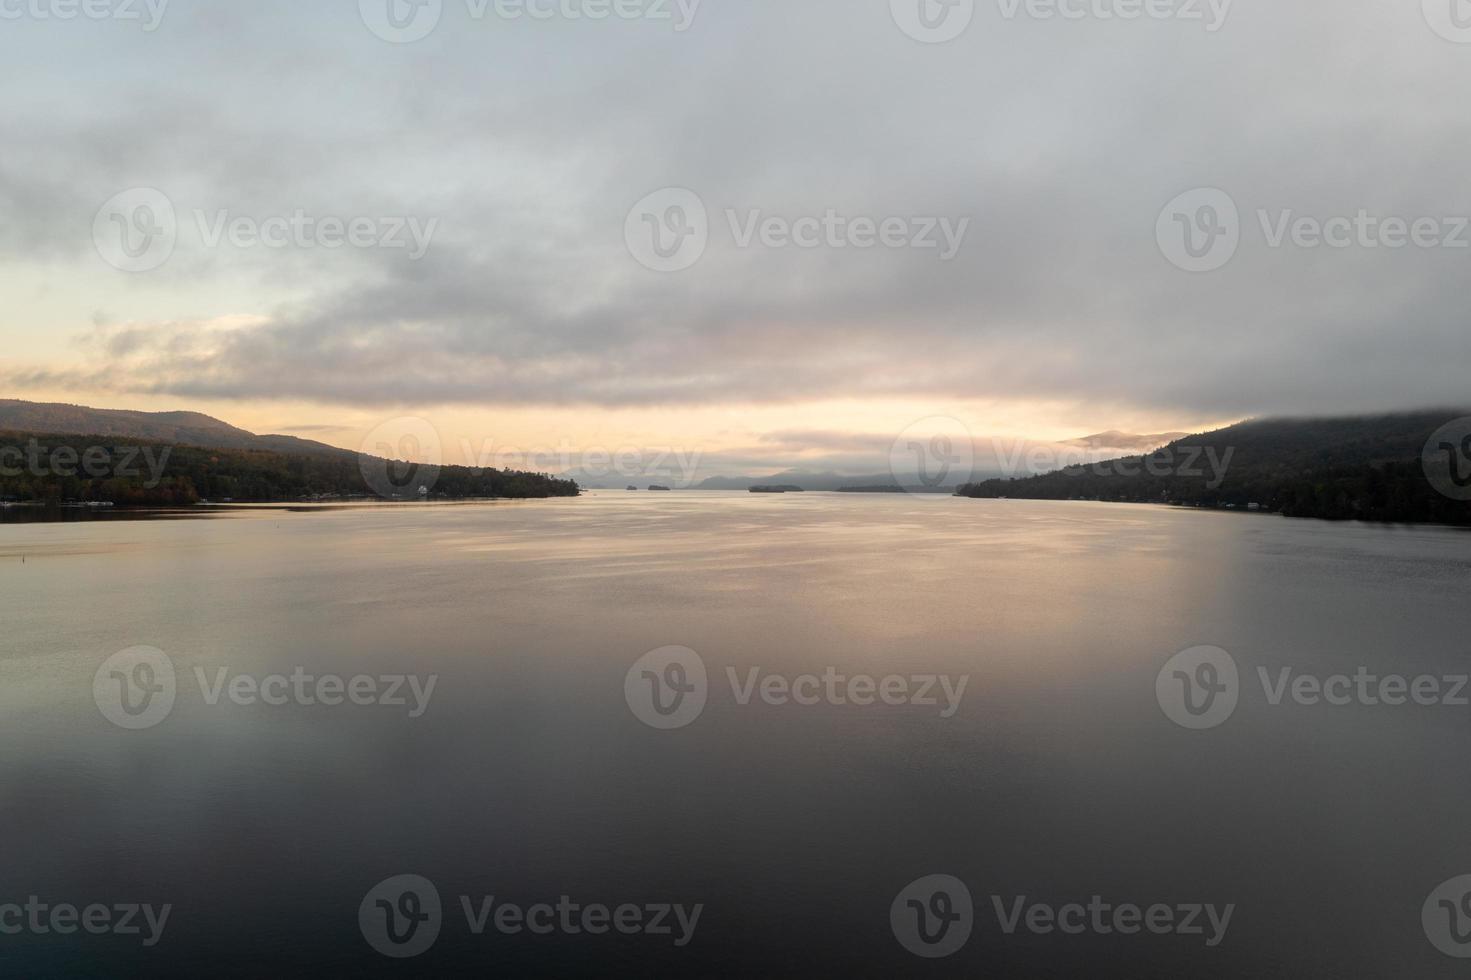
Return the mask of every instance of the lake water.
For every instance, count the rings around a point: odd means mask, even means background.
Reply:
[[[328,975],[470,976],[683,975],[1426,977],[1463,975],[1466,964],[1437,950],[1431,933],[1471,921],[1429,899],[1441,883],[1471,872],[1471,714],[1441,678],[1471,672],[1471,536],[1447,529],[1386,528],[1140,506],[870,495],[593,492],[582,499],[460,506],[231,511],[207,519],[0,525],[0,902],[172,906],[161,937],[26,930],[0,937],[5,976]],[[1270,696],[1283,668],[1324,680],[1336,674],[1438,678],[1434,703],[1307,703]],[[466,918],[490,896],[501,905],[627,906],[629,933],[512,932]],[[1166,717],[1177,652],[1216,647],[1239,669],[1234,712]],[[438,677],[421,714],[406,681],[393,705],[382,680],[364,703],[311,704],[266,678]],[[405,905],[404,874],[432,881],[442,908],[433,942],[415,959],[389,959],[369,945],[373,922],[429,925],[427,901]],[[921,958],[903,945],[906,916],[963,931],[953,886],[906,888],[931,874],[963,881],[975,909],[968,941],[946,958]],[[1047,913],[1098,896],[1115,926],[1118,905],[1165,906],[1159,930],[1047,929]],[[664,904],[701,909],[687,944],[654,922]],[[708,682],[659,658],[630,673],[641,657],[671,645],[695,651]],[[1232,909],[1228,929],[1193,933],[1185,920],[1193,904]],[[1219,659],[1184,663],[1183,677],[1229,686]],[[953,713],[938,681],[922,696],[923,678],[968,679]],[[163,669],[175,679],[172,708],[128,691],[161,693]],[[799,676],[835,676],[836,698]],[[778,703],[792,681],[808,703]]]

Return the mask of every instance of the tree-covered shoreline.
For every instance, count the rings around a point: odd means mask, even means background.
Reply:
[[[578,496],[577,482],[541,474],[450,466],[429,468],[356,454],[343,450],[295,454],[252,449],[229,449],[169,444],[128,438],[8,432],[0,434],[0,501],[15,503],[108,503],[124,507],[188,506],[201,502],[279,503],[338,499],[522,499]],[[370,481],[365,473],[383,475]]]
[[[1450,497],[1431,483],[1421,458],[1434,432],[1465,412],[1438,411],[1351,419],[1253,421],[1177,441],[1151,454],[1070,467],[1034,477],[989,480],[962,486],[956,493],[965,497],[1134,502],[1266,511],[1292,517],[1378,522],[1471,525],[1471,502]],[[1230,461],[1218,474],[1181,466],[1182,461],[1207,455]]]

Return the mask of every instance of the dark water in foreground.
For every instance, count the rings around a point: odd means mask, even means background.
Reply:
[[[1471,715],[1443,681],[1436,703],[1272,704],[1257,674],[1447,676],[1471,672],[1471,536],[1444,529],[1394,529],[1117,505],[874,496],[597,493],[577,500],[437,508],[233,513],[205,520],[0,526],[0,932],[10,902],[172,906],[159,943],[145,949],[143,935],[0,934],[4,975],[678,975],[1451,977],[1469,966],[1432,945],[1435,929],[1471,928],[1471,916],[1427,900],[1441,883],[1471,871]],[[969,678],[955,712],[927,704],[738,702],[726,668],[744,685],[751,674]],[[671,911],[671,935],[471,931],[460,898],[526,907],[567,899],[651,923],[654,905],[702,906],[687,946]],[[1199,913],[1203,934],[1081,931],[1003,931],[992,898],[1003,904],[1167,906],[1178,925],[1193,904],[1233,909],[1223,936]],[[307,704],[276,686],[285,704],[209,702],[209,689],[233,677],[438,675],[422,715],[405,682],[404,704]],[[935,874],[961,880],[975,903],[969,942],[945,959],[913,956],[891,926],[890,907],[911,882]],[[1234,713],[1216,727],[1184,728],[1161,708],[1178,682],[1165,661],[1201,644],[1221,648],[1239,669]],[[653,688],[634,662],[669,645],[693,649],[708,672],[705,709],[686,727],[662,731],[644,722]],[[437,938],[419,957],[397,960],[376,953],[358,922],[386,927],[376,896],[404,914],[402,874],[432,881],[443,905]],[[162,650],[176,678],[172,710],[154,719],[161,675],[109,657],[136,646]],[[916,893],[927,911],[957,913],[929,884]],[[1222,686],[1229,679],[1189,663],[1185,675]],[[652,677],[695,684],[657,663]]]

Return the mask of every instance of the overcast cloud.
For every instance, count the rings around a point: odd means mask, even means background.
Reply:
[[[0,314],[0,386],[21,398],[29,388],[200,399],[288,399],[384,408],[425,404],[622,406],[786,402],[857,396],[1089,399],[1219,418],[1281,412],[1325,413],[1464,402],[1471,233],[1454,220],[1471,212],[1464,153],[1471,131],[1462,96],[1471,77],[1471,47],[1438,36],[1418,4],[1364,0],[1236,0],[1214,32],[1199,20],[1005,17],[1009,2],[978,2],[969,29],[947,44],[922,43],[902,31],[888,0],[703,0],[685,31],[666,20],[475,19],[463,0],[445,0],[436,29],[404,45],[374,36],[355,2],[172,2],[151,32],[138,22],[38,19],[31,0],[0,25],[7,98],[0,105],[0,256],[26,277],[4,276],[0,295],[27,296],[34,281],[59,297],[85,282],[90,307],[65,355],[20,344],[35,327],[13,312]],[[260,222],[274,215],[438,221],[422,259],[401,248],[209,245],[200,218],[222,212]],[[937,248],[740,247],[738,230],[756,211],[791,222],[804,216],[968,222],[958,253],[946,262]],[[94,216],[112,196],[138,186],[162,190],[177,214],[177,248],[158,269],[124,273],[103,262],[94,241]],[[624,238],[631,207],[670,186],[695,192],[709,214],[709,247],[688,270],[656,273],[636,261]],[[1239,209],[1239,247],[1214,271],[1184,272],[1161,247],[1156,224],[1167,202],[1194,188],[1221,188]],[[1437,220],[1434,247],[1270,245],[1257,213]]]

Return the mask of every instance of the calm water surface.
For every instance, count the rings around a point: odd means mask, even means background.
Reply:
[[[0,525],[0,841],[0,901],[172,903],[167,932],[154,950],[126,937],[0,936],[0,969],[7,975],[609,975],[639,968],[652,975],[1437,977],[1465,973],[1426,941],[1420,907],[1437,883],[1471,871],[1471,707],[1269,704],[1256,669],[1441,676],[1471,669],[1471,537],[1451,530],[1386,528],[1136,506],[825,494],[774,496],[597,492],[576,500],[443,507],[229,512],[206,520]],[[1052,902],[1235,903],[1228,935],[1212,949],[1202,936],[1002,934],[990,896]],[[471,935],[460,895],[517,903],[703,903],[693,943],[653,936]],[[738,704],[726,676],[727,672],[968,675],[964,700],[950,719],[931,706]],[[396,706],[207,703],[194,673],[439,676],[422,717]],[[890,932],[889,904],[910,881],[939,872],[966,881],[978,907],[975,930],[962,952],[935,962],[910,956]],[[438,943],[416,960],[387,960],[358,931],[358,903],[382,879],[409,872],[433,880],[446,906]],[[1240,705],[1226,724],[1198,732],[1171,723],[1156,700],[1155,678],[1173,653],[1207,643],[1227,650],[1241,668]],[[642,723],[625,701],[624,677],[643,654],[672,644],[696,650],[710,671],[709,704],[688,728],[661,732]],[[166,652],[178,673],[177,701],[160,725],[128,732],[107,721],[94,702],[93,675],[113,653],[143,644]]]

